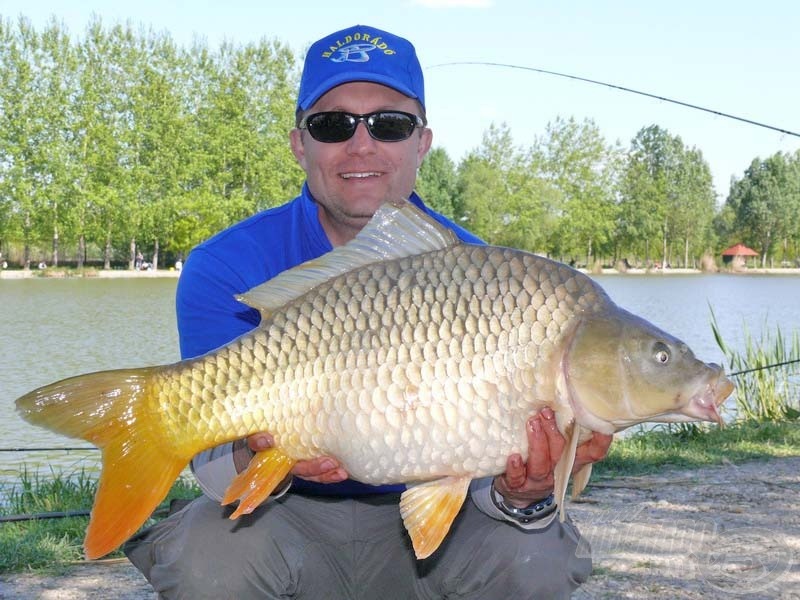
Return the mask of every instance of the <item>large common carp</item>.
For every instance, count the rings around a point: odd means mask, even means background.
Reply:
[[[527,454],[526,419],[545,406],[551,406],[568,445],[556,469],[556,491],[563,517],[564,498],[577,444],[593,431],[611,433],[643,421],[721,420],[717,408],[733,388],[719,366],[698,361],[684,343],[616,306],[593,280],[560,263],[522,251],[462,243],[449,231],[406,202],[385,204],[351,243],[284,273],[244,294],[240,299],[263,313],[259,327],[214,352],[170,365],[95,373],[67,379],[35,390],[16,401],[19,413],[30,422],[92,443],[102,449],[102,472],[85,542],[86,555],[93,559],[114,550],[142,525],[196,452],[264,430],[273,433],[276,446],[257,455],[231,485],[223,502],[240,502],[232,517],[252,511],[288,473],[296,461],[323,455],[335,456],[353,479],[372,484],[407,482],[399,508],[419,559],[437,549],[466,497],[470,479],[503,473],[509,454]],[[574,477],[573,493],[580,492],[588,478],[588,468]]]

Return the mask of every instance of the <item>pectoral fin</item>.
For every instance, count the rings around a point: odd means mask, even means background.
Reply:
[[[265,501],[280,482],[284,480],[296,462],[277,448],[270,448],[255,454],[247,468],[236,476],[226,491],[222,504],[227,505],[239,499],[239,505],[229,518],[235,519],[244,514],[249,514]]]
[[[442,479],[431,481],[410,487],[401,495],[400,508],[401,516],[412,541],[413,548],[418,559],[427,558],[437,549],[448,532],[466,497],[471,479],[467,477],[447,477]]]
[[[585,488],[589,481],[592,470],[592,464],[587,464],[577,472],[573,474],[571,490],[571,498],[575,500]]]
[[[580,427],[573,420],[566,428],[564,435],[566,442],[564,450],[557,464],[554,472],[555,488],[555,494],[559,507],[559,516],[562,523],[565,519],[565,502],[566,492],[571,472],[574,464],[578,442],[580,435]]]

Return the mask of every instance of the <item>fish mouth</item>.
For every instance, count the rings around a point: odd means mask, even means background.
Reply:
[[[734,389],[734,385],[718,365],[711,363],[710,367],[716,369],[718,373],[717,377],[708,383],[703,390],[693,396],[687,405],[680,412],[685,415],[692,418],[716,423],[720,426],[724,426],[723,420],[718,409]]]

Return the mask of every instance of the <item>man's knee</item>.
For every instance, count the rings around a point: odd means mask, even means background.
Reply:
[[[489,574],[498,580],[485,582],[487,589],[512,591],[511,598],[569,598],[572,592],[589,578],[592,566],[590,555],[576,528],[570,522],[562,523],[556,520],[543,530],[533,531],[522,531],[512,525],[505,526],[505,533],[492,540],[484,552],[497,556],[488,560],[499,567]]]
[[[181,511],[158,523],[129,542],[124,549],[131,562],[143,573],[161,598],[170,599],[240,598],[245,597],[278,598],[290,590],[293,579],[285,559],[290,548],[279,549],[272,537],[264,532],[263,524],[259,522],[262,508],[234,522],[228,519],[225,510],[216,503],[205,498],[199,498]],[[241,529],[241,533],[233,535],[235,529]]]
[[[547,598],[569,597],[574,590],[587,580],[591,572],[592,564],[588,546],[582,539],[576,528],[569,522],[562,523],[555,519],[544,533],[544,539],[537,538],[535,533],[529,533],[520,538],[517,557],[511,568],[513,580],[508,583],[521,594],[526,591],[539,590],[535,595],[516,597]]]
[[[509,523],[495,521],[481,514],[478,521],[469,522],[452,541],[458,543],[444,543],[442,555],[426,566],[420,566],[421,583],[426,590],[422,597],[445,597],[449,594],[455,594],[460,598],[488,600],[512,598],[569,598],[572,592],[587,579],[591,571],[591,560],[585,546],[576,554],[580,539],[578,532],[571,524],[555,521],[543,530],[525,531]]]

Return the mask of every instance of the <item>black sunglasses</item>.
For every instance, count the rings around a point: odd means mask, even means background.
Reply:
[[[418,116],[407,112],[388,110],[383,110],[365,114],[357,114],[341,111],[320,112],[304,116],[298,125],[298,129],[307,129],[312,138],[322,143],[336,143],[346,141],[354,135],[359,122],[364,122],[368,132],[373,139],[383,142],[395,142],[409,139],[416,127],[425,127],[425,121]]]

